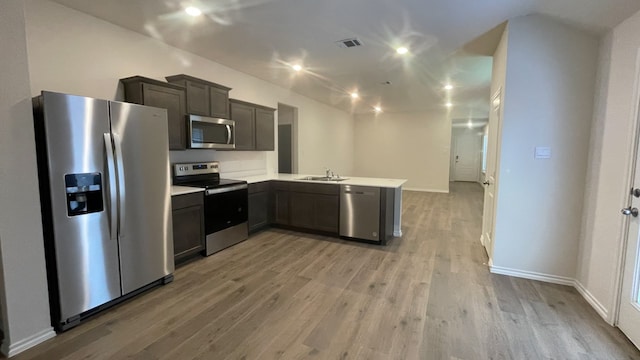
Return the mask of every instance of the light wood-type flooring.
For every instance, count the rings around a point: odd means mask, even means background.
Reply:
[[[573,288],[510,277],[490,274],[486,265],[487,256],[479,241],[481,229],[482,187],[472,183],[452,183],[450,194],[403,192],[403,237],[395,239],[385,247],[275,229],[264,231],[229,249],[178,268],[173,283],[153,290],[105,312],[84,324],[19,355],[16,359],[444,359],[640,359],[640,353],[620,331],[607,325]]]

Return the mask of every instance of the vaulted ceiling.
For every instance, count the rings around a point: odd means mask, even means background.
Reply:
[[[346,0],[111,0],[97,1],[75,0],[53,0],[59,3],[204,57],[336,107],[355,112],[370,112],[378,105],[386,112],[422,111],[443,108],[445,103],[452,102],[454,117],[486,117],[488,112],[489,87],[493,52],[507,20],[516,17],[536,13],[550,16],[598,35],[607,31],[640,9],[640,0],[628,0]],[[348,48],[339,47],[336,42],[348,38],[358,38],[363,46]],[[202,10],[202,15],[193,18],[183,11],[187,6],[195,6]],[[396,54],[396,47],[406,46],[410,51],[404,55]],[[354,101],[348,94],[357,90],[360,98]],[[294,63],[304,67],[299,73],[292,70]],[[443,86],[450,83],[455,87],[444,91]]]

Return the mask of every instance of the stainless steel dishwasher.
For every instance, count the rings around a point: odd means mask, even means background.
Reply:
[[[376,187],[345,185],[341,185],[340,212],[340,236],[376,241],[381,241],[380,230],[380,188]]]

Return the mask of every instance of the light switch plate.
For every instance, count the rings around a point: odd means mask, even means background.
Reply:
[[[551,157],[551,148],[549,147],[535,147],[535,153],[534,158],[537,159],[550,159]]]

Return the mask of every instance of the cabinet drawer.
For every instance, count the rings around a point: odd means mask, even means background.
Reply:
[[[338,195],[340,190],[339,185],[335,184],[327,184],[305,183],[299,183],[290,183],[290,191],[295,192],[311,193],[316,194]]]
[[[196,193],[187,194],[181,195],[177,195],[172,197],[172,210],[180,209],[192,206],[202,206],[204,202],[204,192],[198,192]]]
[[[251,194],[259,192],[264,192],[269,191],[269,183],[270,182],[266,181],[265,182],[261,182],[249,184],[248,187],[248,193]]]
[[[289,191],[289,189],[290,183],[285,181],[272,181],[270,186],[272,190],[280,190]]]

